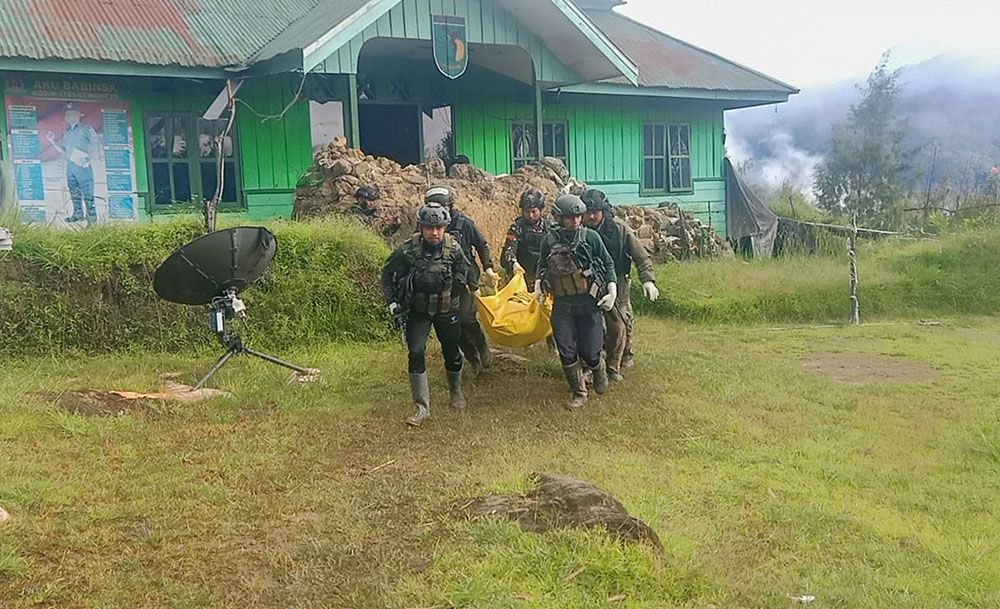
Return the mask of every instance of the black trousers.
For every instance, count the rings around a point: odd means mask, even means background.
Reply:
[[[481,352],[488,349],[486,338],[478,319],[478,311],[475,300],[474,294],[463,287],[459,294],[459,320],[461,327],[460,348],[469,362],[482,361]]]
[[[586,304],[570,304],[556,297],[550,321],[558,352],[563,365],[571,365],[579,360],[592,369],[599,365],[604,339],[603,318],[600,310],[591,298]]]
[[[462,357],[459,347],[461,329],[458,312],[430,315],[424,313],[410,312],[407,319],[406,340],[409,353],[408,366],[410,374],[418,374],[426,372],[426,346],[432,325],[438,339],[442,346],[446,370],[450,372],[457,372],[462,370]]]

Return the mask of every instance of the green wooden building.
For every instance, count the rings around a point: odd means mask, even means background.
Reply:
[[[793,87],[635,22],[613,10],[617,0],[152,0],[143,4],[123,0],[16,0],[0,12],[0,69],[4,106],[0,126],[4,163],[12,174],[25,218],[60,224],[92,194],[99,219],[148,220],[185,209],[217,192],[217,159],[224,159],[222,207],[258,219],[290,215],[295,187],[317,149],[341,134],[366,151],[412,164],[430,156],[467,156],[470,162],[493,173],[505,173],[544,154],[562,158],[576,177],[604,189],[615,203],[679,202],[725,234],[724,112],[729,109],[787,101]],[[235,128],[222,138],[229,114],[209,111],[214,101],[226,101],[226,79],[236,88]]]

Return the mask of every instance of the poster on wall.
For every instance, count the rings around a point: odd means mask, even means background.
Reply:
[[[14,171],[15,193],[20,206],[22,219],[30,222],[69,226],[85,226],[100,222],[134,220],[137,216],[138,195],[136,190],[134,146],[128,101],[120,99],[117,86],[109,83],[48,79],[29,80],[9,77],[6,82],[5,106],[9,155]]]

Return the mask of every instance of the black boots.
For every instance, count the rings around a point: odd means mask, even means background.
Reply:
[[[427,372],[409,375],[411,390],[413,401],[417,408],[416,413],[405,421],[407,424],[414,427],[419,427],[425,419],[430,416],[430,393]]]
[[[571,410],[575,410],[580,408],[586,404],[588,395],[582,372],[581,366],[579,362],[575,362],[572,364],[563,366],[564,373],[571,389],[572,396],[566,407]]]

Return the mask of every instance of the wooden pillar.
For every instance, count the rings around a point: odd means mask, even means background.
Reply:
[[[543,144],[543,120],[542,97],[542,90],[536,76],[534,79],[535,99],[535,119],[536,137],[537,159],[541,160],[544,155]]]
[[[358,95],[357,74],[347,74],[348,92],[348,98],[345,104],[345,132],[348,137],[348,142],[351,147],[360,149],[361,145],[360,138],[360,124]]]

